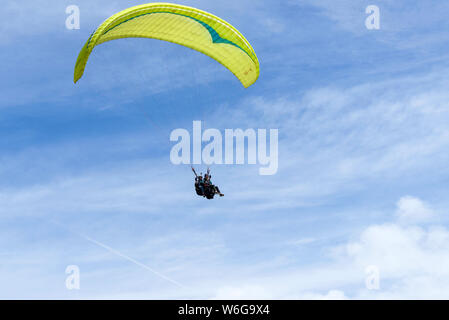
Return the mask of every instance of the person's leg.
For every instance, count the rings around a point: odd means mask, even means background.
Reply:
[[[215,189],[216,193],[220,195],[220,196],[224,196],[224,194],[222,194],[218,187],[219,186],[215,186]]]

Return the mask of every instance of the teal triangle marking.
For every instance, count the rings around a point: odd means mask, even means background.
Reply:
[[[104,32],[103,35],[104,35],[115,28],[129,21],[139,17],[151,14],[162,13],[166,13],[178,15],[186,17],[191,19],[199,23],[204,27],[205,27],[211,36],[213,43],[224,43],[232,45],[238,48],[244,52],[252,59],[252,57],[244,50],[238,45],[235,43],[227,39],[221,37],[216,30],[206,23],[202,21],[192,17],[183,14],[165,11],[158,11],[156,12],[152,12],[139,15],[128,19],[112,27]]]

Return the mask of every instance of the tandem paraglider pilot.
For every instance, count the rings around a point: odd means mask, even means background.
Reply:
[[[207,169],[207,173],[203,176],[201,172],[199,176],[193,167],[192,166],[192,170],[195,175],[195,190],[197,194],[197,195],[202,196],[208,199],[213,199],[216,194],[217,194],[221,197],[225,195],[220,191],[219,187],[214,185],[211,181],[210,169]]]

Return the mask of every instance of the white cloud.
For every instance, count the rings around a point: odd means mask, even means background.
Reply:
[[[442,73],[439,71],[420,74],[413,77],[399,77],[377,82],[366,83],[347,88],[333,86],[312,89],[299,96],[277,98],[257,97],[248,98],[230,111],[227,105],[222,106],[220,111],[207,120],[208,125],[213,127],[272,128],[279,128],[279,167],[278,176],[284,177],[281,185],[276,179],[269,188],[271,193],[278,192],[277,199],[286,198],[284,203],[305,204],[303,198],[311,199],[312,196],[325,196],[355,188],[375,189],[391,187],[392,182],[408,189],[412,184],[425,183],[426,178],[437,174],[443,178],[447,173],[447,164],[449,153],[445,152],[449,147],[449,132],[447,126],[449,121],[448,94],[449,82],[441,77]],[[415,172],[427,172],[420,182],[413,178]],[[295,193],[295,198],[284,196]]]
[[[218,289],[218,297],[241,298],[263,297],[279,299],[405,299],[448,299],[449,293],[449,230],[441,225],[426,227],[415,225],[405,226],[395,223],[393,213],[391,217],[393,222],[368,226],[357,235],[357,240],[349,241],[344,245],[335,247],[331,250],[333,259],[328,265],[315,266],[313,270],[309,268],[305,268],[276,275],[270,278],[258,277],[242,279],[242,283],[238,286],[227,287]],[[380,290],[368,290],[365,286],[365,269],[369,266],[376,266],[380,273]],[[403,201],[398,201],[398,209],[403,208]],[[413,203],[423,203],[420,199],[414,198]],[[319,293],[324,291],[327,286],[327,294]],[[401,200],[408,198],[404,196]]]
[[[308,238],[302,238],[298,240],[289,241],[288,244],[294,245],[296,246],[300,246],[310,244],[316,241],[316,239],[314,238],[310,238],[310,237]]]
[[[409,223],[409,222],[413,223],[420,222],[425,222],[433,218],[434,214],[432,210],[424,203],[420,199],[413,197],[409,196],[405,196],[400,199],[397,204],[397,208],[396,215],[400,222]]]
[[[273,299],[273,295],[265,288],[263,286],[255,285],[244,285],[242,286],[225,286],[217,290],[217,295],[212,299],[225,300],[230,300],[247,299],[249,296],[252,299]]]
[[[331,290],[325,294],[311,293],[307,293],[303,294],[301,298],[303,299],[312,300],[344,300],[348,299],[343,291],[337,290]]]
[[[363,230],[356,241],[350,242],[343,247],[336,248],[336,257],[341,261],[345,261],[357,268],[362,269],[374,264],[380,271],[380,290],[374,291],[360,289],[355,298],[393,298],[397,299],[408,298],[431,299],[449,298],[449,281],[443,280],[449,278],[449,230],[441,225],[424,227],[411,223],[426,222],[429,217],[435,214],[424,205],[421,199],[409,197],[402,197],[397,204],[397,209],[401,222],[404,218],[409,225],[405,226],[394,222],[369,226]]]

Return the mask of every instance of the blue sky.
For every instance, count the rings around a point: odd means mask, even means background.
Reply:
[[[93,30],[108,16],[142,1],[8,1],[2,6],[0,25],[0,263],[0,298],[88,298],[186,299],[241,298],[333,298],[449,298],[449,235],[447,214],[449,210],[449,77],[449,23],[446,16],[449,4],[439,1],[282,1],[178,1],[213,13],[234,25],[248,38],[260,59],[261,73],[257,83],[246,90],[228,70],[204,55],[174,44],[148,39],[130,39],[108,42],[94,49],[83,78],[74,86],[73,70],[78,52]],[[211,202],[195,196],[190,168],[171,164],[169,133],[176,128],[191,129],[193,120],[201,120],[206,128],[279,128],[279,170],[275,176],[260,176],[256,165],[213,165],[214,179],[226,196]],[[66,30],[66,6],[78,4],[81,14],[81,30]],[[366,7],[373,3],[380,8],[381,30],[366,30]],[[80,290],[66,290],[66,266],[77,265],[80,269]],[[366,267],[375,265],[380,273],[380,290],[366,289]]]

